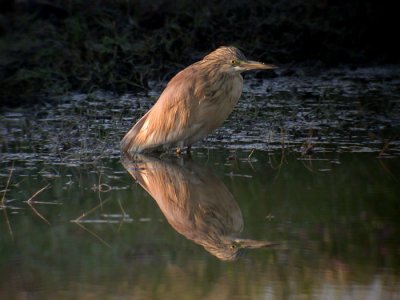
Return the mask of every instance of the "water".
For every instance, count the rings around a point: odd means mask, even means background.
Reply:
[[[192,159],[174,156],[129,158],[120,156],[118,141],[134,119],[151,105],[147,94],[118,97],[105,93],[66,96],[59,104],[1,112],[1,144],[0,275],[0,299],[272,299],[400,299],[400,261],[399,180],[400,176],[399,121],[399,84],[395,69],[389,69],[330,71],[323,76],[281,77],[264,81],[249,80],[238,108],[221,129],[196,146]],[[239,249],[247,245],[254,249]]]

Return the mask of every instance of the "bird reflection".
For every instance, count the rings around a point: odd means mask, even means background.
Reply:
[[[234,198],[222,181],[218,178],[208,169],[187,158],[161,159],[150,156],[137,154],[133,156],[125,156],[122,161],[123,166],[142,187],[154,198],[170,225],[178,232],[196,243],[201,245],[209,252],[222,260],[236,260],[242,248],[259,248],[274,245],[274,243],[240,238],[238,236],[244,225],[241,211]]]

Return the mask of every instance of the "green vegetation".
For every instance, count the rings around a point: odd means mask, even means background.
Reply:
[[[0,72],[1,100],[3,104],[18,105],[72,91],[89,92],[98,88],[118,92],[126,92],[146,88],[148,80],[166,80],[179,70],[220,45],[231,44],[241,47],[249,57],[280,64],[313,61],[312,65],[347,63],[398,62],[398,47],[387,43],[382,37],[382,31],[389,30],[394,19],[386,10],[390,10],[368,1],[351,1],[332,5],[322,1],[237,1],[206,2],[181,0],[176,3],[167,0],[153,1],[149,5],[137,0],[91,1],[71,0],[49,2],[31,1],[10,7],[0,15]]]

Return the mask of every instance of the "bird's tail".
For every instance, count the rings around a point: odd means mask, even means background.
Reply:
[[[144,150],[144,146],[143,139],[139,139],[140,132],[147,118],[148,114],[146,114],[129,130],[121,141],[120,145],[123,152],[130,153],[138,153],[143,151]]]

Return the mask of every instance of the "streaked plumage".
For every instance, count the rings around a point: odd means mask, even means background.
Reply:
[[[207,135],[222,124],[232,111],[238,101],[242,91],[243,79],[240,73],[247,70],[256,69],[271,69],[276,67],[248,60],[236,47],[221,47],[205,56],[202,60],[191,65],[180,72],[172,78],[153,107],[130,129],[121,142],[122,150],[130,153],[158,150],[164,150],[175,147],[179,149],[190,146]]]

